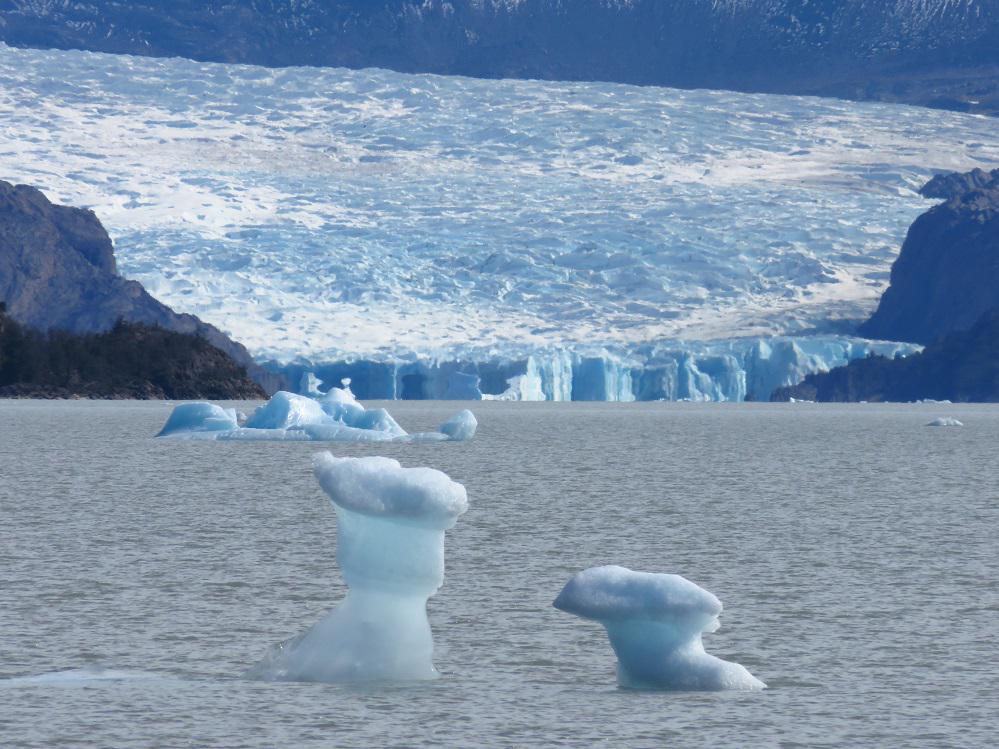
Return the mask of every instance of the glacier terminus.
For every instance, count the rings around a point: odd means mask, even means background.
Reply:
[[[999,145],[992,120],[979,116],[885,104],[861,104],[830,99],[574,82],[502,81],[324,68],[268,68],[68,51],[23,50],[0,46],[0,177],[37,185],[54,199],[94,209],[115,240],[121,271],[177,310],[195,314],[244,343],[258,360],[297,383],[311,372],[327,390],[349,376],[358,398],[497,398],[526,400],[767,399],[772,390],[867,354],[906,355],[919,347],[851,338],[848,331],[876,305],[907,226],[928,204],[915,190],[936,171],[999,166]]]

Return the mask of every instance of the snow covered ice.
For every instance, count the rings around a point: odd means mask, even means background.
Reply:
[[[249,674],[262,679],[334,682],[427,680],[438,675],[432,661],[433,639],[426,612],[427,601],[443,584],[445,533],[469,507],[464,487],[441,472],[430,468],[402,468],[398,461],[384,457],[338,458],[326,452],[317,456],[314,470],[321,486],[332,501],[337,515],[337,561],[349,590],[341,604],[305,633],[275,648]]]
[[[963,426],[963,423],[957,419],[952,417],[938,417],[927,424],[927,426],[940,427],[956,427]]]
[[[176,406],[158,436],[181,439],[234,440],[259,441],[276,440],[360,442],[413,441],[460,441],[472,439],[478,423],[471,411],[461,411],[443,424],[438,432],[408,434],[385,409],[366,409],[346,386],[342,388],[331,388],[329,392],[316,398],[283,391],[278,392],[249,416],[242,426],[237,423],[237,411],[209,403],[187,403]]]
[[[720,625],[718,618],[722,610],[721,602],[712,594],[679,575],[637,572],[618,566],[602,566],[588,569],[576,574],[565,586],[554,602],[556,608],[603,624],[618,660],[618,681],[623,687],[672,690],[759,690],[767,686],[738,664],[722,660],[705,652],[701,639],[702,634],[716,631]]]
[[[909,223],[931,204],[914,190],[935,171],[999,166],[999,139],[992,119],[939,110],[818,98],[678,90],[602,83],[481,80],[365,70],[258,67],[0,47],[0,177],[40,186],[54,201],[93,208],[115,240],[120,270],[179,311],[195,313],[247,345],[255,356],[283,363],[458,361],[515,361],[557,350],[573,355],[582,396],[669,397],[667,389],[627,382],[640,348],[679,341],[711,344],[739,336],[796,335],[836,320],[865,318],[877,303]],[[738,375],[702,347],[674,347],[681,373],[675,387],[679,398],[738,394]],[[543,378],[520,366],[495,382],[483,377],[482,394],[529,399],[567,399],[564,369],[553,373],[554,391],[538,390]],[[421,397],[467,397],[469,380],[448,375]],[[403,383],[367,383],[393,395],[371,395],[356,374],[359,397],[412,397]],[[608,347],[610,367],[584,361]]]

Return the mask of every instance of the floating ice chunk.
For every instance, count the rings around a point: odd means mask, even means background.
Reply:
[[[314,399],[284,391],[278,391],[268,402],[253,413],[246,422],[245,427],[249,429],[272,429],[283,430],[291,428],[300,428],[308,424],[313,424],[322,421],[325,414],[321,405]]]
[[[963,423],[955,418],[949,417],[938,417],[927,424],[927,426],[942,427],[958,427],[963,426]]]
[[[0,687],[41,684],[50,685],[54,684],[61,685],[85,684],[97,681],[103,681],[142,680],[160,678],[157,674],[148,672],[107,669],[97,665],[90,665],[82,668],[71,669],[28,676],[15,677],[0,679]]]
[[[333,388],[319,400],[285,391],[279,392],[247,418],[237,419],[236,412],[208,403],[183,404],[177,407],[158,436],[243,441],[261,441],[266,440],[375,442],[394,441],[438,441],[470,439],[474,434],[477,423],[471,412],[463,411],[441,426],[441,431],[409,435],[385,409],[365,409],[346,386],[342,388]]]
[[[585,570],[575,575],[565,586],[554,602],[556,608],[604,624],[618,661],[618,681],[623,687],[674,690],[759,690],[766,686],[741,665],[722,660],[705,652],[701,638],[702,633],[718,630],[722,605],[716,596],[678,575],[637,572],[618,566],[603,566]]]
[[[335,421],[347,426],[362,430],[368,430],[381,433],[391,438],[404,437],[407,433],[398,424],[385,409],[377,409],[367,410],[356,399],[346,384],[344,388],[333,388],[324,396],[320,402],[323,411]]]
[[[191,438],[204,437],[213,439],[218,436],[219,432],[227,431],[238,428],[236,411],[232,409],[226,409],[211,403],[197,402],[199,403],[187,403],[176,406],[161,430],[156,436],[160,437],[180,435]]]
[[[315,472],[321,486],[333,502],[338,521],[336,558],[349,589],[343,601],[317,624],[303,634],[274,648],[249,675],[264,679],[333,682],[419,680],[432,679],[438,674],[432,662],[433,642],[425,604],[443,583],[445,530],[451,528],[468,507],[466,490],[442,472],[428,468],[402,468],[398,461],[383,457],[337,458],[325,452],[316,457]]]
[[[475,434],[477,427],[477,421],[473,413],[466,409],[461,411],[453,416],[439,427],[439,431],[450,439],[457,441],[462,441],[471,439]]]

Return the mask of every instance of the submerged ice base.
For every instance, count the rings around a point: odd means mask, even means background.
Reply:
[[[444,534],[468,508],[465,488],[440,471],[427,468],[404,468],[396,461],[385,457],[338,458],[326,453],[316,456],[315,475],[333,503],[338,519],[336,559],[350,591],[337,607],[305,633],[276,647],[249,674],[262,679],[331,682],[427,680],[438,676],[432,661],[433,641],[425,606],[444,581]]]
[[[767,686],[739,664],[722,660],[705,652],[700,636],[718,630],[722,605],[716,596],[678,575],[637,572],[618,566],[604,566],[585,570],[575,575],[565,586],[554,602],[556,608],[603,624],[618,660],[618,681],[623,688],[713,691],[718,690],[759,690]]]
[[[471,411],[463,410],[444,423],[437,432],[408,434],[385,409],[367,409],[357,401],[347,386],[313,397],[280,391],[260,407],[240,427],[235,409],[226,409],[211,403],[186,403],[176,407],[156,437],[219,440],[276,440],[366,442],[405,441],[465,441],[474,436],[478,424]]]

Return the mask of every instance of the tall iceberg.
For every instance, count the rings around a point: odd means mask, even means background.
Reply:
[[[685,690],[760,690],[766,686],[741,665],[720,659],[705,652],[700,636],[718,630],[722,605],[716,596],[678,575],[638,572],[612,565],[586,569],[578,573],[567,583],[553,603],[556,608],[603,624],[618,660],[618,681],[621,686],[642,689]]]
[[[315,459],[315,472],[321,486],[333,502],[338,521],[336,558],[349,589],[343,602],[305,633],[275,648],[251,672],[251,676],[272,680],[335,682],[426,680],[438,676],[432,661],[433,641],[426,610],[427,601],[443,583],[445,530],[452,528],[468,506],[465,488],[440,471],[428,468],[402,468],[397,461],[384,457],[338,458],[324,452]]]

